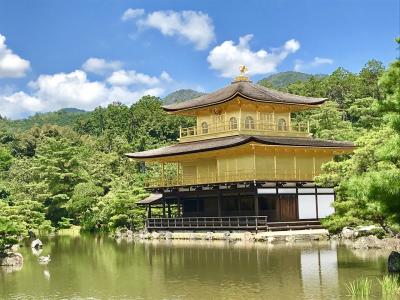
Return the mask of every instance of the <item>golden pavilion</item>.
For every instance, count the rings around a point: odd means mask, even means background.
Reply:
[[[246,68],[241,66],[241,75],[235,78],[231,84],[214,92],[183,102],[162,106],[167,113],[196,117],[196,126],[188,128],[180,128],[180,141],[173,145],[152,150],[125,154],[131,158],[148,163],[161,163],[160,176],[149,181],[145,187],[153,194],[138,203],[147,207],[148,215],[145,226],[150,230],[187,230],[256,230],[261,229],[266,230],[316,228],[320,226],[319,220],[334,212],[332,205],[335,196],[333,187],[321,187],[314,184],[314,177],[320,174],[322,164],[332,160],[334,156],[353,151],[354,145],[350,142],[315,139],[311,137],[308,123],[297,123],[292,120],[292,113],[319,107],[326,99],[300,96],[286,93],[267,88],[251,82],[245,74]],[[152,215],[151,207],[161,207],[162,214],[156,217]]]

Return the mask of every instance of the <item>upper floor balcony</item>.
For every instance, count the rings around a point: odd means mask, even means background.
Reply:
[[[145,180],[145,188],[152,188],[169,187],[180,186],[201,185],[206,184],[229,183],[249,181],[314,181],[315,176],[319,175],[321,171],[294,169],[279,169],[262,171],[258,171],[255,169],[238,169],[240,170],[226,171],[219,175],[217,173],[210,176],[200,174],[193,176],[194,175],[176,174],[168,174],[152,176]]]
[[[306,137],[310,136],[309,122],[288,122],[284,119],[281,119],[274,122],[270,122],[261,120],[255,120],[250,117],[243,119],[233,117],[228,121],[212,123],[203,122],[197,126],[185,128],[180,128],[180,141],[183,142],[195,141],[209,138],[222,137],[241,134],[250,135],[282,136],[301,137]]]

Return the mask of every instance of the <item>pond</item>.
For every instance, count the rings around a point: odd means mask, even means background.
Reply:
[[[81,236],[59,236],[42,239],[45,244],[41,255],[51,254],[51,262],[47,265],[40,265],[29,247],[20,248],[25,260],[22,270],[9,273],[5,270],[0,270],[0,298],[5,299],[145,299],[321,299],[343,299],[346,294],[345,284],[355,279],[366,276],[373,279],[386,273],[386,257],[371,253],[356,252],[343,246],[328,242],[303,243],[291,245],[283,244],[274,245],[219,242],[213,241],[153,241],[130,243],[117,243],[113,240],[102,236],[83,235]]]

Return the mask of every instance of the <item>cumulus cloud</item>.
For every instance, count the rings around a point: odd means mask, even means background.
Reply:
[[[297,71],[303,71],[318,67],[324,65],[331,65],[335,62],[332,59],[328,58],[314,57],[313,61],[305,62],[301,60],[297,60],[295,61],[294,70]]]
[[[121,18],[122,21],[126,21],[137,18],[143,15],[144,15],[145,11],[144,9],[134,9],[130,8],[126,10],[121,17]]]
[[[121,68],[123,64],[119,61],[106,61],[105,59],[99,58],[90,58],[86,60],[86,61],[82,66],[82,67],[84,71],[89,72],[100,75],[103,75],[109,72],[117,70]]]
[[[7,47],[6,42],[6,37],[0,34],[0,78],[17,78],[25,76],[26,72],[30,69],[30,62],[13,53],[13,51]]]
[[[173,80],[171,76],[165,71],[163,71],[160,76],[161,79],[167,82],[172,82]]]
[[[232,41],[226,41],[212,49],[209,54],[207,59],[211,68],[219,72],[222,77],[232,77],[238,74],[238,67],[243,64],[247,66],[249,75],[264,74],[276,71],[276,68],[289,54],[294,53],[299,50],[300,44],[297,40],[293,39],[288,40],[284,45],[279,48],[274,48],[269,52],[263,49],[254,52],[250,47],[249,43],[253,37],[252,33],[239,38],[239,42],[237,45]]]
[[[5,116],[9,118],[17,118],[23,116],[24,112],[34,113],[39,112],[45,109],[44,104],[37,98],[29,95],[24,92],[21,91],[13,93],[0,94],[0,115]]]
[[[107,82],[112,85],[117,86],[141,85],[153,86],[159,84],[161,81],[170,82],[173,80],[168,73],[164,71],[161,73],[160,77],[150,76],[149,75],[137,72],[134,70],[119,70],[114,72],[107,78]]]
[[[134,103],[141,97],[145,95],[161,96],[165,91],[162,85],[158,85],[150,87],[142,86],[136,86],[135,89],[131,89],[127,86],[110,85],[106,82],[100,81],[90,81],[87,76],[86,72],[79,70],[68,73],[59,73],[51,75],[40,75],[36,80],[29,83],[31,89],[31,93],[20,92],[1,91],[0,96],[0,111],[2,115],[11,118],[19,118],[37,112],[42,112],[53,111],[67,107],[74,107],[87,110],[90,110],[100,105],[103,106],[116,101],[128,104]]]
[[[195,49],[199,50],[203,50],[209,47],[209,46],[215,39],[214,25],[212,19],[205,13],[198,11],[179,11],[181,12],[173,11],[157,11],[144,15],[144,10],[139,12],[137,8],[136,10],[126,10],[122,17],[122,20],[136,19],[136,25],[141,29],[151,28],[160,31],[164,36],[175,37],[194,45]],[[135,17],[131,17],[132,14]]]
[[[133,70],[128,71],[124,70],[118,70],[120,71],[113,72],[109,78],[107,78],[107,82],[108,82],[113,85],[121,86],[125,86],[137,84],[154,85],[159,83],[159,79],[156,77],[150,76],[145,74],[139,73]]]

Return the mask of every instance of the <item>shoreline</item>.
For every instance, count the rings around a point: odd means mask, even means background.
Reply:
[[[395,237],[388,237],[381,239],[374,235],[354,236],[350,238],[341,234],[337,235],[330,235],[327,229],[307,229],[303,230],[281,231],[263,231],[259,232],[241,231],[218,231],[214,232],[178,231],[151,231],[133,232],[129,230],[121,230],[116,232],[111,236],[119,243],[123,241],[129,242],[142,241],[188,241],[197,242],[201,241],[206,242],[212,241],[213,242],[243,243],[250,244],[265,244],[269,245],[276,244],[287,244],[291,245],[296,243],[307,242],[319,242],[323,241],[334,242],[341,244],[356,251],[361,251],[382,250],[383,252],[390,251],[400,251],[400,239]]]

